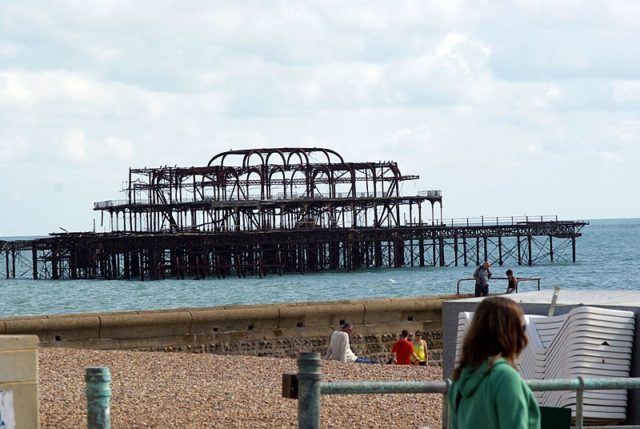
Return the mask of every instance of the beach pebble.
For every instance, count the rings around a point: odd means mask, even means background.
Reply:
[[[113,428],[297,428],[297,400],[282,398],[282,373],[297,373],[296,360],[260,357],[181,353],[89,350],[54,348],[41,348],[39,352],[39,385],[41,428],[86,428],[86,406],[84,377],[85,367],[104,366],[111,368],[112,381],[111,423]],[[442,396],[435,394],[388,394],[373,395],[323,396],[321,402],[321,427],[326,428],[406,428],[441,427]],[[322,372],[324,381],[425,381],[442,379],[441,368],[385,365],[347,364],[323,360]]]

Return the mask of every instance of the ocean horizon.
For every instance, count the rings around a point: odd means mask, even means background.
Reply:
[[[265,304],[440,295],[456,294],[457,280],[472,277],[475,266],[471,261],[468,266],[432,267],[417,267],[370,269],[349,272],[329,271],[315,273],[275,275],[241,278],[236,277],[175,280],[171,279],[151,281],[129,280],[58,280],[4,279],[4,269],[0,273],[0,317],[98,312],[104,312],[209,307],[250,304]],[[517,277],[540,277],[541,289],[611,289],[640,290],[640,245],[640,218],[621,219],[593,219],[582,230],[582,237],[578,237],[576,262],[542,262],[532,266],[512,264],[491,267],[495,277],[503,277],[506,269],[512,269]],[[496,293],[506,289],[506,280],[492,280],[489,292]],[[521,291],[536,290],[536,282],[522,282]],[[473,281],[461,284],[461,293],[473,292]],[[35,237],[3,237],[0,240],[31,239]]]

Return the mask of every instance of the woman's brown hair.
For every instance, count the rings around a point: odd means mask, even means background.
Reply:
[[[516,302],[508,298],[496,297],[490,297],[484,299],[478,306],[474,314],[469,328],[464,338],[461,359],[453,374],[453,380],[458,380],[464,367],[479,368],[486,359],[493,356],[499,355],[515,367],[516,359],[529,342],[523,324],[524,318],[522,309]]]

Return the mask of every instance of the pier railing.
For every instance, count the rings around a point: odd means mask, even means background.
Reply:
[[[442,224],[453,227],[486,226],[514,225],[534,223],[557,222],[559,220],[557,215],[537,215],[529,216],[525,215],[523,216],[484,216],[468,218],[456,218],[442,219]],[[440,220],[436,219],[436,225]]]
[[[514,293],[517,293],[520,288],[520,283],[527,282],[535,282],[538,291],[542,290],[541,289],[541,277],[518,277],[518,286]],[[475,278],[471,277],[469,278],[462,278],[457,281],[457,287],[456,294],[460,296],[460,289],[461,283],[470,282],[475,282]],[[497,280],[504,280],[508,281],[508,277],[498,277],[492,276],[491,279],[492,281]],[[505,289],[506,292],[506,286]]]
[[[374,192],[337,192],[332,195],[325,195],[321,193],[317,193],[313,195],[301,194],[296,192],[286,193],[279,192],[265,195],[255,194],[246,195],[229,194],[223,197],[215,197],[209,196],[201,197],[181,198],[172,202],[177,204],[192,203],[233,203],[245,201],[278,201],[307,200],[338,199],[365,198],[392,198],[397,196],[392,193],[381,191]],[[123,199],[94,202],[94,210],[131,205],[166,205],[168,202],[158,200],[154,201],[146,197],[132,200]],[[438,199],[442,198],[442,190],[429,190],[427,191],[419,191],[416,196],[434,199]],[[401,196],[410,198],[413,196]]]
[[[451,380],[441,381],[419,382],[322,382],[320,353],[300,353],[297,360],[298,367],[297,380],[297,393],[298,405],[298,429],[320,429],[321,395],[382,394],[411,394],[434,393],[443,395],[443,414],[448,415],[448,408],[446,395],[451,384]],[[640,389],[640,378],[588,378],[579,377],[572,379],[524,380],[533,391],[576,391],[575,420],[575,429],[584,429],[584,392],[588,390],[620,390],[624,389],[633,390]],[[619,425],[613,426],[587,426],[592,429],[624,429],[639,428],[640,426]]]

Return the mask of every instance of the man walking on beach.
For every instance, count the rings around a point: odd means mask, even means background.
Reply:
[[[394,343],[392,347],[392,351],[395,355],[396,364],[401,365],[410,365],[412,356],[416,362],[418,359],[417,355],[415,354],[414,349],[412,342],[408,341],[409,334],[408,330],[402,330],[400,339]]]
[[[330,338],[327,352],[325,357],[330,360],[336,360],[345,363],[350,363],[354,362],[359,363],[374,363],[371,359],[364,357],[357,357],[352,351],[350,347],[349,335],[353,332],[353,326],[349,323],[346,322],[342,324],[341,329],[333,332]]]
[[[475,297],[488,296],[489,290],[488,279],[491,278],[492,274],[490,270],[490,264],[488,261],[484,261],[484,263],[476,268],[476,271],[474,272],[475,284]]]

